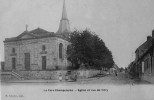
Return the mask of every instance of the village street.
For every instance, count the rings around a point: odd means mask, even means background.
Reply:
[[[63,79],[62,81],[56,80],[21,80],[9,81],[5,83],[6,82],[2,82],[2,86],[4,84],[9,84],[7,83],[12,84],[31,84],[29,83],[39,84],[43,83],[44,84],[60,84],[65,85],[70,84],[68,85],[73,84],[71,85],[76,84],[100,84],[104,85],[102,84],[107,85],[128,85],[143,84],[150,84],[149,82],[137,79],[131,79],[128,74],[123,72],[119,72],[117,76],[113,75],[115,74],[107,75],[98,75],[94,77],[90,78],[82,78],[84,79],[80,78],[76,80],[78,81],[66,81]]]
[[[51,80],[47,82],[41,81],[28,81],[9,83],[1,83],[1,88],[0,86],[2,100],[32,100],[32,98],[36,98],[38,100],[44,100],[45,97],[46,99],[47,100],[58,100],[61,98],[65,98],[73,100],[78,100],[78,99],[82,100],[83,96],[86,100],[94,100],[94,98],[107,98],[108,100],[112,100],[112,98],[121,98],[121,100],[129,100],[135,98],[138,100],[146,100],[144,95],[141,95],[143,90],[145,94],[145,95],[149,95],[149,89],[150,89],[154,88],[154,87],[147,82],[143,81],[131,80],[129,79],[127,74],[123,73],[119,73],[118,76],[113,75],[109,75],[102,77],[98,77],[90,78],[83,80],[80,79],[75,82],[68,82],[64,81],[60,82],[58,80],[56,81]],[[151,92],[150,96],[146,97],[150,99],[147,100],[152,100],[151,98],[153,98],[152,92]],[[142,91],[139,90],[143,89],[142,90]],[[136,85],[139,84],[141,85]],[[101,91],[96,91],[99,90]]]
[[[117,76],[113,75],[100,76],[92,78],[88,78],[87,80],[79,80],[76,82],[69,82],[69,84],[100,84],[115,85],[126,85],[131,84],[129,85],[142,84],[151,84],[149,82],[137,79],[130,79],[128,74],[127,74],[123,72],[120,73],[119,72]]]

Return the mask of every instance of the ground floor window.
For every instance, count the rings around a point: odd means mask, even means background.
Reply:
[[[46,70],[46,56],[42,56],[42,70]]]
[[[26,53],[24,54],[25,56],[25,68],[26,70],[30,70],[30,53]]]
[[[12,69],[16,69],[16,58],[12,58]]]

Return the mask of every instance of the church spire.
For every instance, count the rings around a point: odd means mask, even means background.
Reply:
[[[62,18],[63,20],[67,20],[67,14],[65,4],[65,0],[64,0],[63,5]]]
[[[65,6],[65,0],[63,2],[62,16],[61,21],[60,19],[59,30],[58,28],[57,34],[66,35],[68,33],[70,33],[70,28],[69,21],[67,17],[66,6],[65,8],[66,4]]]

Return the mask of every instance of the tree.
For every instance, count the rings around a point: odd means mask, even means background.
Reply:
[[[120,69],[120,72],[123,72],[125,70],[122,66]]]
[[[105,67],[109,68],[112,67],[113,63],[114,63],[111,52],[109,50],[105,45],[105,44],[102,39],[101,39],[94,33],[88,30],[81,31],[77,31],[77,30],[70,34],[69,40],[71,43],[68,47],[67,51],[68,59],[73,65],[75,68],[79,68],[81,64],[82,64],[86,65],[86,69],[87,68],[102,69],[100,68]]]

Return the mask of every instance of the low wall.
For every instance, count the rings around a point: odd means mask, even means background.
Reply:
[[[3,81],[4,81],[17,80],[19,80],[10,74],[1,74],[0,76],[0,80]]]
[[[78,77],[87,78],[94,76],[100,73],[100,70],[78,70],[77,73],[78,73]]]
[[[141,79],[149,82],[154,83],[154,75],[149,75],[151,74],[147,75],[148,74],[144,75],[141,77]]]
[[[58,80],[60,73],[62,76],[64,80],[65,78],[65,76],[67,72],[67,70],[59,70],[57,71],[14,71],[17,73],[23,77],[24,77],[25,80],[42,80],[40,79],[47,80]],[[76,73],[78,78],[88,78],[96,75],[100,73],[100,70],[73,70],[75,71],[71,71],[72,75],[74,74],[72,73]],[[6,80],[12,80],[12,76],[6,75],[2,77]]]
[[[63,70],[64,71],[18,71],[17,73],[24,77],[24,79],[33,80],[38,80],[42,79],[49,80],[57,80],[61,72],[62,77],[63,75],[64,77],[67,71]]]
[[[37,80],[41,79],[50,80],[57,80],[59,78],[60,72],[64,80],[65,78],[65,76],[67,72],[67,70],[60,70],[58,71],[22,71],[16,72],[22,76],[26,79],[31,80],[33,79]],[[76,72],[78,76],[78,78],[87,78],[91,77],[100,73],[100,71],[98,70],[76,70],[78,71],[73,71],[71,72]]]

